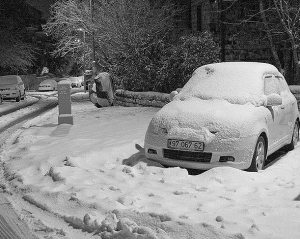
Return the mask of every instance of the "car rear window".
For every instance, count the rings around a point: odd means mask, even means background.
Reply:
[[[0,85],[16,84],[18,83],[17,77],[15,76],[0,76]]]

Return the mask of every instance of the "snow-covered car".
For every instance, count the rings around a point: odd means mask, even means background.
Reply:
[[[267,156],[273,153],[284,146],[291,150],[295,147],[299,139],[299,114],[296,100],[281,73],[272,65],[264,63],[242,62],[228,62],[205,65],[196,69],[191,78],[179,92],[173,92],[173,99],[155,114],[148,127],[145,137],[145,154],[147,158],[159,162],[164,165],[206,170],[214,167],[227,166],[254,171],[262,170]]]
[[[71,87],[74,88],[74,87],[78,88],[82,86],[82,78],[80,77],[69,77],[69,79],[71,83]]]
[[[16,75],[7,75],[5,76],[0,76],[0,94],[1,94],[3,99],[15,99],[18,103],[20,100],[25,98],[25,87],[23,82],[20,76]]]
[[[42,81],[39,85],[38,91],[53,91],[57,90],[57,82],[53,79],[49,79]]]

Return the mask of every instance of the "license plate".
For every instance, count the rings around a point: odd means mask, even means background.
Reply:
[[[196,141],[180,140],[172,139],[168,139],[168,143],[167,147],[169,148],[178,149],[192,150],[197,151],[203,151],[204,149],[204,143],[202,142]]]

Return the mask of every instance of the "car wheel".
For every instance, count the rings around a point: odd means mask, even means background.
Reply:
[[[24,100],[26,96],[25,89],[24,92],[22,99],[21,97],[21,100]]]
[[[19,91],[19,94],[17,98],[16,97],[16,102],[19,102],[21,99],[21,93]]]
[[[291,143],[287,145],[286,149],[289,151],[293,150],[296,146],[299,140],[299,125],[297,121],[294,126],[292,138]]]
[[[256,172],[263,169],[265,164],[266,156],[266,144],[265,139],[261,136],[260,135],[256,144],[253,156],[251,165],[248,170],[248,171],[252,172]]]

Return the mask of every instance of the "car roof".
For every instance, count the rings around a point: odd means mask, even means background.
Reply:
[[[7,83],[13,81],[11,82],[16,82],[16,80],[21,80],[21,77],[17,75],[6,75],[4,76],[0,76],[0,82],[4,82],[3,81]]]
[[[268,63],[258,62],[221,62],[219,63],[214,63],[205,65],[198,68],[197,70],[201,68],[211,68],[216,70],[225,72],[226,71],[231,71],[229,72],[236,71],[243,71],[244,73],[245,74],[250,75],[254,73],[254,74],[258,74],[262,75],[264,74],[279,73],[278,69],[275,66]]]
[[[263,76],[270,74],[281,75],[275,66],[266,63],[250,62],[225,62],[221,63],[217,63],[205,65],[200,67],[195,70],[191,78],[182,89],[179,94],[180,99],[186,99],[192,97],[197,97],[203,99],[225,99],[233,103],[246,104],[244,103],[250,102],[256,105],[260,105],[262,98],[261,98],[264,91],[264,87]]]

